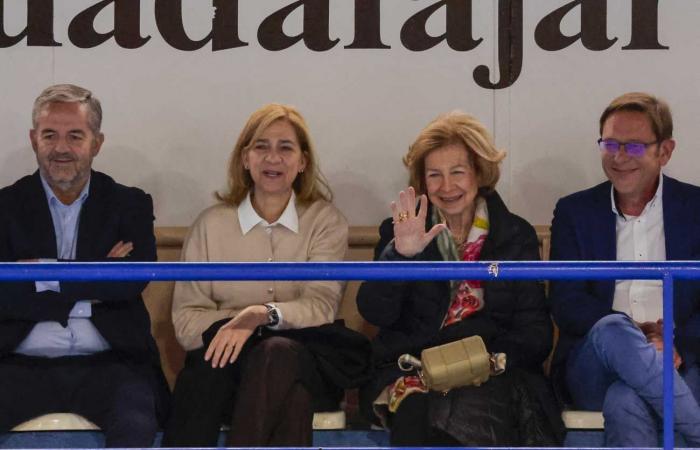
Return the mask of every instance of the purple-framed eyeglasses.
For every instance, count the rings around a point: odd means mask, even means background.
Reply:
[[[658,141],[648,142],[650,143],[636,142],[622,142],[612,139],[598,139],[597,143],[601,151],[604,151],[612,155],[617,154],[623,146],[626,153],[632,157],[639,157],[643,156],[647,148],[658,143]]]

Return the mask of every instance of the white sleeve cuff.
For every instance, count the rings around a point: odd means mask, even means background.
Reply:
[[[91,318],[91,301],[77,301],[72,309],[69,314],[69,317],[74,318]]]
[[[36,292],[51,291],[60,292],[60,285],[59,281],[35,281],[35,286]],[[42,258],[37,261],[43,263],[50,262],[56,262],[56,259],[46,258]]]

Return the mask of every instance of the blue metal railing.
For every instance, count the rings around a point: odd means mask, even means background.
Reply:
[[[135,263],[118,262],[100,263],[0,263],[0,281],[24,281],[47,280],[72,281],[135,281],[200,280],[223,281],[298,280],[434,280],[470,279],[492,280],[499,279],[542,280],[630,279],[659,279],[663,281],[664,342],[673,342],[673,282],[677,279],[700,279],[700,262],[690,261],[650,262],[623,262],[619,261],[585,262],[524,261],[518,262],[341,262],[315,263]],[[663,443],[666,450],[674,447],[673,375],[673,359],[672,346],[664,346],[663,358],[664,366],[664,430]]]

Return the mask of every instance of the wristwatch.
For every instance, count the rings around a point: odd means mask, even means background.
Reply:
[[[267,309],[267,315],[268,321],[267,326],[272,327],[277,326],[280,320],[279,312],[278,308],[271,304],[263,304]]]

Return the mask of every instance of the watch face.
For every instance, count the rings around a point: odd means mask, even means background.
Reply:
[[[268,325],[270,326],[274,326],[278,324],[279,322],[279,316],[278,311],[276,308],[265,305],[269,307],[268,308],[267,315],[268,313]]]

